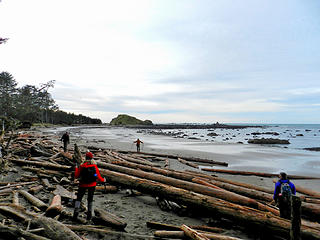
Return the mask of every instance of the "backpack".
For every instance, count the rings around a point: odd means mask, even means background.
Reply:
[[[291,188],[289,184],[289,182],[285,182],[281,183],[280,190],[281,188],[280,192],[282,197],[282,199],[284,202],[289,202],[291,200],[292,192]]]
[[[85,184],[89,184],[96,181],[97,177],[96,168],[93,166],[89,167],[85,167],[81,169],[80,176],[80,182]]]

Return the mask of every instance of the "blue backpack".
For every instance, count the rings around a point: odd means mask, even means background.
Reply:
[[[282,182],[280,188],[281,190],[280,191],[282,198],[283,201],[286,202],[290,201],[291,200],[292,192],[291,188],[289,184],[289,182]]]

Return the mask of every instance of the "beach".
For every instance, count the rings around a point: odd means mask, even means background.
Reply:
[[[60,139],[63,133],[67,130],[70,134],[70,142],[68,149],[73,150],[74,144],[77,144],[82,152],[86,152],[87,150],[106,149],[121,151],[136,151],[133,141],[139,138],[143,141],[141,151],[145,153],[153,153],[173,155],[183,158],[191,157],[205,159],[229,163],[229,167],[217,166],[213,168],[272,173],[278,173],[284,168],[271,164],[274,162],[288,161],[288,159],[312,158],[313,153],[305,152],[293,152],[283,148],[267,148],[262,146],[238,144],[216,143],[199,143],[199,141],[187,139],[178,139],[168,136],[146,134],[137,129],[115,128],[104,128],[92,126],[83,126],[79,127],[67,127],[33,128],[32,132],[45,136],[53,142],[62,146]],[[147,222],[157,222],[176,225],[180,225],[185,224],[189,226],[198,225],[219,226],[219,221],[213,216],[197,214],[192,211],[188,211],[179,215],[173,211],[162,211],[157,204],[156,197],[148,194],[122,188],[116,193],[111,193],[105,194],[97,192],[94,198],[94,206],[102,208],[124,220],[127,224],[125,230],[130,236],[122,235],[122,237],[116,236],[107,236],[101,239],[144,239],[144,236],[152,236],[155,230],[147,227]],[[267,188],[273,190],[275,178],[236,175],[205,172],[182,163],[175,159],[169,159],[169,169],[181,171],[197,171],[206,174],[218,176],[234,181],[246,183]],[[225,229],[227,230],[223,233],[229,236],[238,237],[242,239],[256,239],[249,233],[240,231],[231,225]],[[320,192],[320,180],[293,180],[294,184]],[[318,167],[315,163],[313,166],[305,169],[293,168],[290,174],[309,176],[319,176],[313,169]],[[72,206],[65,206],[69,211],[73,211]],[[97,239],[89,234],[86,239]],[[207,166],[201,164],[201,167],[213,167],[212,165]],[[86,217],[83,211],[80,216]],[[83,201],[86,205],[86,195]],[[138,236],[132,238],[133,233]]]
[[[235,143],[203,142],[193,139],[178,139],[171,136],[148,134],[138,129],[98,126],[69,126],[63,127],[57,127],[41,128],[37,127],[27,131],[20,131],[21,134],[30,133],[34,135],[40,135],[62,149],[63,145],[60,140],[62,134],[66,131],[70,133],[70,143],[67,150],[72,151],[75,143],[84,154],[87,150],[95,152],[99,149],[108,151],[110,150],[130,152],[136,152],[134,141],[138,138],[143,141],[141,148],[142,153],[169,155],[178,156],[182,158],[195,158],[206,159],[228,163],[228,166],[200,164],[200,170],[182,163],[175,159],[169,158],[168,169],[183,171],[191,171],[221,177],[233,181],[245,183],[266,188],[272,191],[277,178],[237,175],[208,172],[202,171],[201,168],[212,168],[245,171],[253,171],[265,173],[279,173],[287,163],[293,159],[306,159],[304,165],[310,164],[309,168],[302,169],[298,166],[290,168],[289,174],[318,177],[316,170],[319,164],[311,164],[316,153],[304,151],[293,151],[287,148],[271,147]],[[127,223],[124,234],[103,235],[85,234],[86,239],[148,239],[148,235],[152,237],[155,230],[148,227],[146,222],[156,222],[180,226],[184,224],[190,226],[200,226],[222,227],[226,230],[222,234],[248,240],[257,239],[254,232],[241,231],[236,225],[219,217],[193,211],[189,208],[185,211],[179,212],[168,210],[161,210],[156,200],[157,195],[143,193],[133,189],[121,188],[115,193],[105,193],[97,191],[94,198],[94,206],[105,210],[115,215]],[[291,180],[298,186],[320,192],[320,180]],[[26,172],[17,166],[7,175],[3,175],[2,180],[18,181]],[[45,202],[49,202],[54,195],[46,192],[40,192],[37,196]],[[72,213],[73,204],[64,204],[65,209]],[[163,160],[155,163],[163,167]],[[76,184],[69,188],[76,192]],[[85,218],[85,212],[81,212],[79,216]],[[87,201],[85,196],[82,202],[86,205]],[[275,164],[285,162],[282,167]],[[101,161],[98,154],[95,159]],[[68,224],[75,224],[69,220]],[[108,180],[108,175],[103,176]]]

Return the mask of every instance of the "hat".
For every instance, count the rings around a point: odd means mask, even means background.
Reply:
[[[285,180],[287,179],[287,174],[284,172],[280,172],[280,175],[284,181]]]
[[[93,154],[91,152],[87,152],[85,156],[86,156],[86,159],[92,159],[93,158]]]

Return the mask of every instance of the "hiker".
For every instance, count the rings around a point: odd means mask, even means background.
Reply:
[[[280,172],[279,176],[279,180],[275,185],[274,195],[273,198],[275,202],[279,208],[280,212],[280,217],[285,218],[290,220],[291,218],[291,207],[292,195],[296,195],[296,189],[294,184],[288,180],[287,175],[285,172]]]
[[[63,141],[64,147],[64,152],[67,152],[67,146],[70,142],[70,140],[68,132],[65,132],[61,138],[60,141]]]
[[[143,143],[139,138],[135,141],[133,142],[136,143],[137,151],[138,152],[140,152],[140,143]]]
[[[84,163],[80,165],[80,167],[76,166],[75,171],[75,178],[79,178],[79,185],[76,202],[75,203],[75,207],[73,217],[74,221],[75,219],[76,221],[80,211],[80,205],[83,197],[87,189],[88,191],[88,197],[87,199],[88,205],[87,220],[91,220],[93,211],[93,198],[97,181],[104,182],[107,180],[101,176],[98,168],[93,159],[93,155],[91,152],[87,152],[85,156],[85,161]]]

